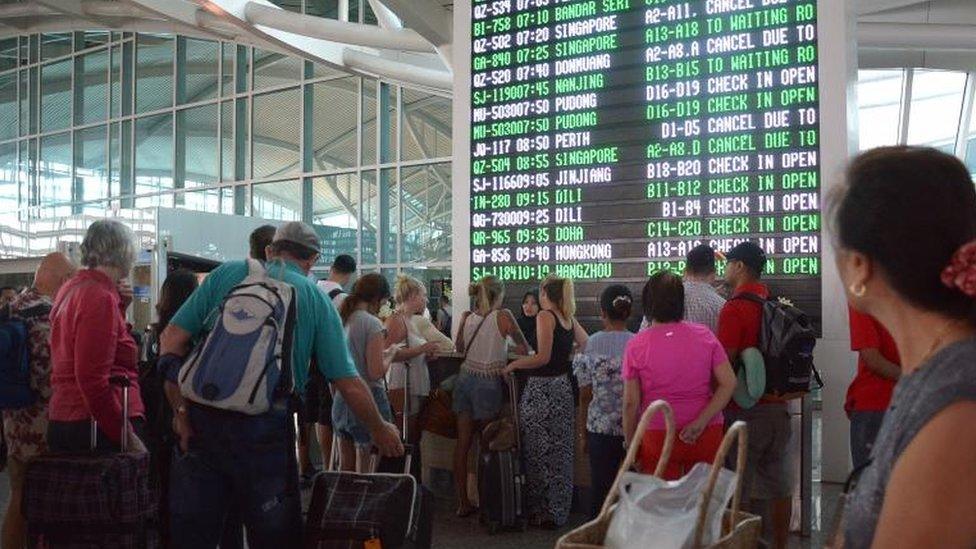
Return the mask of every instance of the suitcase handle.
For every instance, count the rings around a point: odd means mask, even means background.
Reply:
[[[402,430],[402,442],[409,442],[409,427],[410,405],[411,396],[410,393],[410,367],[411,365],[409,360],[403,361],[404,378],[404,382],[403,386],[404,394]],[[410,336],[411,334],[410,327],[407,323],[406,319],[402,319],[405,332],[404,341],[404,349],[410,349]]]
[[[409,361],[403,361],[404,381],[403,389],[404,393],[402,431],[402,441],[406,443],[409,439],[409,427],[410,405],[411,396],[410,393],[410,385],[409,381],[410,375],[410,365]],[[407,337],[409,338],[409,333]]]
[[[127,375],[115,375],[109,377],[109,384],[115,386],[122,387],[122,425],[120,441],[121,452],[124,453],[128,451],[129,419],[129,390],[131,383]],[[91,421],[90,442],[90,450],[95,450],[97,446],[97,422],[93,416]]]
[[[411,472],[412,458],[415,450],[415,446],[408,443],[404,443],[404,474],[409,475]],[[370,460],[369,469],[372,473],[376,473],[378,469],[380,460],[379,450],[376,446],[372,446],[370,450]]]
[[[516,377],[514,373],[506,375],[509,388],[512,411],[512,420],[515,437],[515,447],[517,451],[521,452],[520,429],[518,403],[519,397],[517,389]]]

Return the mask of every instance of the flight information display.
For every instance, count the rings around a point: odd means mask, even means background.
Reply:
[[[471,71],[471,278],[493,274],[507,281],[513,297],[551,273],[575,279],[583,316],[596,316],[596,295],[609,283],[622,282],[637,290],[649,275],[661,270],[683,271],[686,252],[703,242],[724,253],[745,239],[758,243],[770,257],[764,278],[775,294],[787,297],[820,321],[820,193],[817,0],[473,0],[472,6]]]

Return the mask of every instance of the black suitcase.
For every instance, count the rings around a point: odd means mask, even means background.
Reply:
[[[478,464],[480,521],[486,528],[489,534],[494,534],[502,530],[513,530],[524,531],[528,525],[525,503],[526,480],[521,453],[518,413],[518,397],[514,380],[509,377],[509,390],[512,407],[515,436],[515,448],[502,451],[482,451]]]

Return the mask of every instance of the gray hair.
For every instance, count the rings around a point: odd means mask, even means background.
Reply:
[[[108,219],[96,221],[90,225],[80,247],[81,255],[81,262],[85,267],[93,268],[104,266],[114,267],[127,274],[132,268],[136,259],[136,245],[134,232],[127,226],[117,220]]]

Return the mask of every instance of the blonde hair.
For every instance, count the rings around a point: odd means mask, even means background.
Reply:
[[[554,275],[550,275],[542,282],[541,286],[547,297],[558,309],[565,319],[571,319],[575,316],[576,308],[574,290],[574,285],[572,279],[559,277]]]
[[[417,279],[408,275],[398,275],[394,288],[394,298],[397,304],[401,304],[406,302],[416,293],[423,293],[425,289],[424,285]]]
[[[498,305],[504,296],[505,290],[502,281],[498,278],[492,275],[488,275],[483,278],[469,287],[469,296],[474,298],[475,310],[482,315],[486,314]]]

